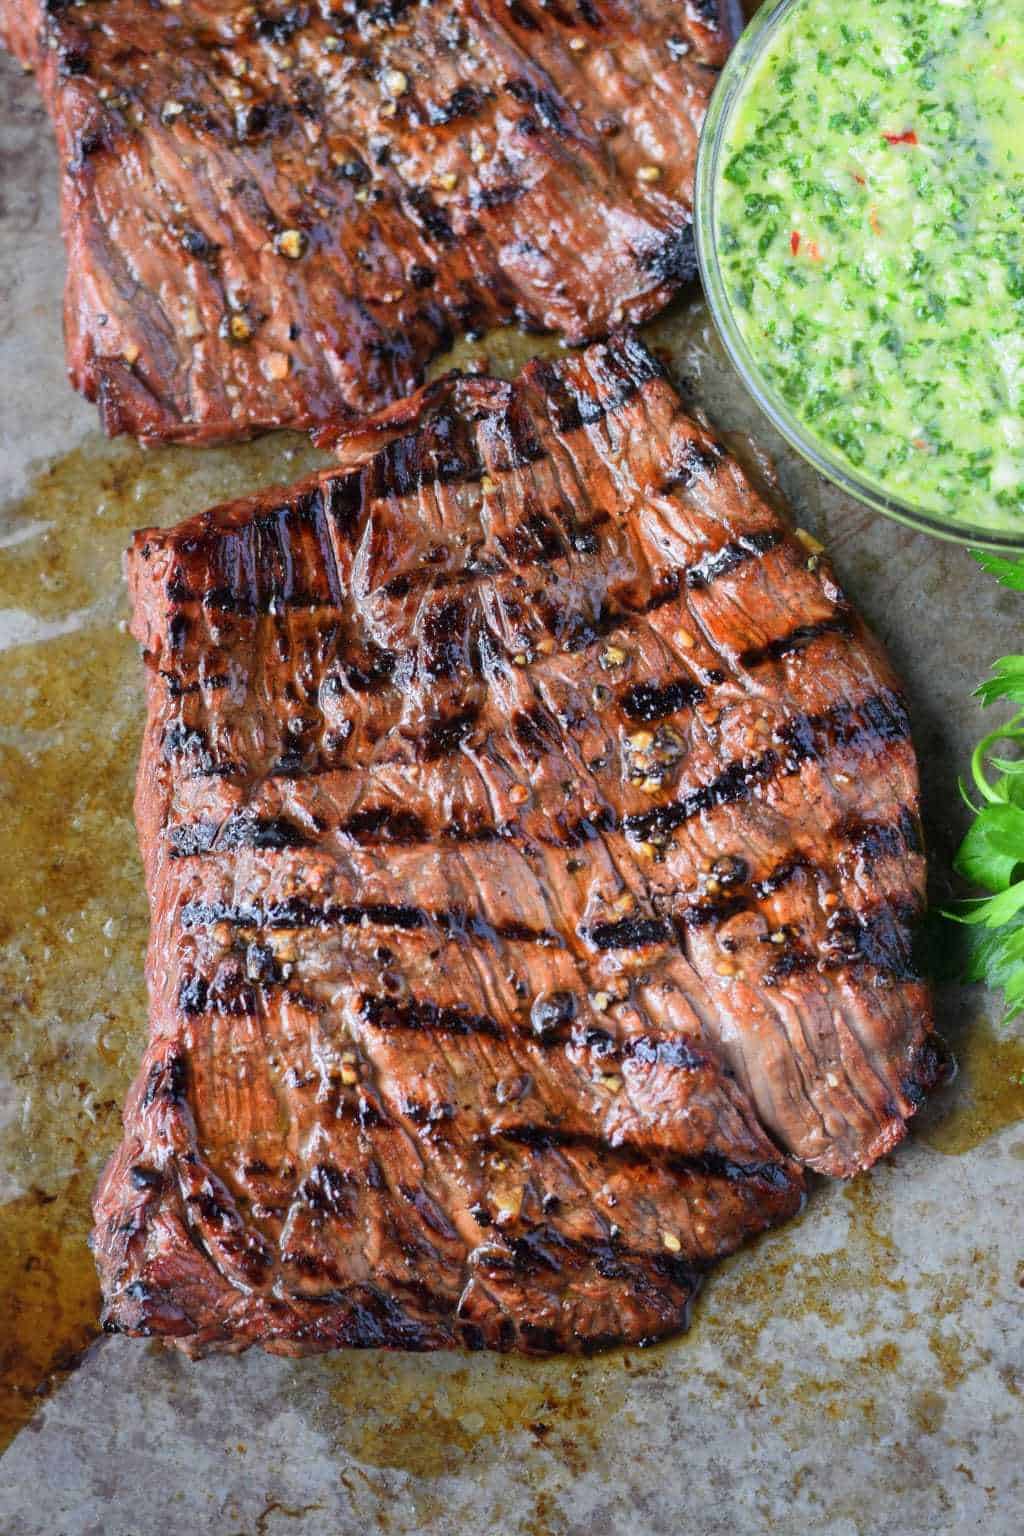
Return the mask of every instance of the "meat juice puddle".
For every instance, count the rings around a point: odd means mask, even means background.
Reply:
[[[584,1471],[610,1425],[626,1404],[631,1370],[641,1368],[637,1351],[617,1351],[590,1359],[563,1357],[530,1360],[494,1354],[460,1352],[430,1356],[357,1351],[293,1365],[296,1401],[309,1408],[311,1382],[325,1389],[312,1416],[315,1426],[330,1437],[337,1450],[367,1467],[400,1470],[427,1481],[456,1472],[476,1450],[519,1431],[575,1472]]]

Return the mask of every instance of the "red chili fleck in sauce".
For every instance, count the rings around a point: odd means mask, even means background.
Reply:
[[[800,233],[794,230],[791,235],[790,243],[792,254],[795,256],[799,253],[801,238]]]
[[[914,130],[909,130],[901,134],[883,133],[883,137],[889,144],[894,145],[904,144],[913,146],[917,146],[919,142],[918,138]]]

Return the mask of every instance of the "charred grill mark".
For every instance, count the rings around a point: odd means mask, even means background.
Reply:
[[[920,972],[913,953],[913,926],[920,913],[920,902],[909,896],[881,899],[868,908],[857,913],[847,907],[837,908],[826,922],[826,938],[820,954],[813,953],[805,946],[790,940],[777,959],[763,974],[764,986],[773,987],[810,970],[825,972],[843,969],[863,969],[871,972],[877,983],[889,985],[920,981]]]
[[[542,1019],[538,1025],[535,1008],[532,1021],[506,1029],[493,1016],[473,1013],[461,1006],[448,1007],[420,997],[401,1000],[365,992],[359,999],[359,1013],[372,1026],[386,1032],[418,1032],[426,1034],[448,1034],[460,1037],[480,1035],[497,1040],[528,1044],[545,1052],[570,1046],[590,1048],[606,1066],[613,1060],[635,1060],[644,1065],[691,1071],[711,1065],[710,1058],[702,1057],[676,1035],[659,1036],[651,1032],[618,1045],[607,1032],[576,1019],[577,1000],[573,993],[554,994],[553,1007],[563,1010],[555,1023]],[[312,1011],[321,1011],[322,1005],[286,989],[283,995]],[[385,1124],[378,1114],[374,1124]]]
[[[376,499],[413,496],[425,485],[479,481],[484,471],[474,433],[464,420],[451,412],[437,414],[423,429],[392,440],[379,450],[368,467],[367,491],[370,497]]]
[[[791,943],[785,948],[774,963],[765,970],[762,979],[764,987],[775,987],[793,977],[815,969],[817,964],[816,957],[803,946]]]
[[[540,709],[536,707],[528,711],[517,711],[512,718],[512,727],[518,741],[529,752],[538,757],[546,750],[549,740],[554,738],[554,732]]]
[[[176,674],[167,670],[161,670],[160,675],[164,681],[168,695],[174,701],[188,695],[222,690],[229,686],[230,680],[227,674],[217,674],[208,676],[202,679],[185,682]]]
[[[675,455],[672,468],[661,486],[661,494],[669,495],[678,490],[689,490],[702,478],[712,479],[717,475],[722,454],[715,443],[702,443],[698,438],[688,438]]]
[[[386,927],[412,932],[434,925],[450,940],[503,940],[516,943],[535,943],[545,946],[558,945],[560,941],[556,932],[515,921],[494,924],[480,914],[455,907],[433,912],[417,906],[386,903],[319,904],[297,896],[277,903],[249,905],[220,902],[186,902],[181,909],[181,923],[185,930],[210,927],[223,922],[241,929],[269,929],[310,930],[340,927]]]
[[[214,851],[221,853],[243,848],[275,850],[310,846],[310,839],[302,830],[283,817],[256,817],[246,813],[236,813],[222,823],[205,820],[180,824],[169,829],[167,835],[172,859],[190,857]]]
[[[922,913],[918,899],[904,895],[880,900],[867,909],[855,912],[848,908],[839,908],[829,917],[826,966],[863,965],[881,977],[896,982],[920,980],[920,972],[913,953],[913,925]]]
[[[763,532],[744,535],[727,543],[720,549],[703,557],[686,571],[685,582],[690,589],[705,589],[715,581],[731,573],[749,561],[762,557],[784,542],[782,534],[777,530],[768,530]]]
[[[920,819],[916,811],[904,805],[898,813],[897,824],[907,852],[916,855],[924,855],[924,842]],[[861,843],[861,851],[864,851]]]
[[[757,899],[765,900],[789,883],[798,872],[813,869],[808,860],[803,855],[794,855],[782,861],[767,875],[761,880],[753,884],[751,888]]]
[[[533,419],[520,393],[515,391],[505,411],[485,420],[480,427],[481,435],[489,451],[491,467],[496,470],[510,471],[527,467],[546,458],[548,453],[537,434]]]
[[[508,1142],[534,1152],[567,1149],[579,1150],[612,1160],[620,1160],[647,1166],[666,1167],[678,1175],[700,1178],[721,1179],[733,1184],[765,1183],[774,1189],[788,1189],[793,1181],[782,1163],[738,1163],[712,1151],[684,1157],[669,1147],[645,1147],[627,1140],[612,1144],[599,1133],[569,1130],[554,1125],[522,1124],[493,1128],[489,1138],[493,1143]]]
[[[492,1244],[482,1250],[479,1261],[488,1271],[509,1272],[519,1277],[546,1273],[557,1274],[593,1267],[602,1279],[626,1284],[637,1298],[662,1312],[668,1306],[673,1312],[698,1289],[701,1277],[692,1260],[664,1251],[646,1252],[632,1248],[618,1240],[583,1239],[574,1237],[552,1226],[542,1225],[512,1236],[504,1236],[507,1252]],[[563,1347],[554,1328],[520,1321],[519,1331],[533,1349],[549,1352]],[[598,1347],[619,1341],[619,1334],[604,1335]],[[682,1293],[682,1297],[667,1295],[666,1289]],[[510,1348],[516,1337],[512,1332],[508,1342]]]
[[[697,1071],[713,1066],[712,1058],[695,1050],[679,1037],[666,1037],[660,1038],[650,1035],[629,1038],[622,1046],[619,1053],[620,1059],[631,1059],[648,1066],[662,1066],[685,1071]]]
[[[741,896],[731,896],[700,902],[679,909],[674,915],[675,923],[683,932],[723,922],[746,908],[748,904]]]
[[[623,711],[631,720],[652,723],[703,701],[706,697],[704,688],[688,679],[677,679],[662,686],[651,683],[638,683],[628,689],[621,699]]]
[[[481,844],[499,841],[512,836],[515,830],[515,823],[511,822],[500,825],[468,819],[464,821],[451,821],[441,828],[438,835],[440,840],[457,844]]]
[[[313,1211],[322,1216],[330,1216],[350,1222],[355,1218],[357,1203],[353,1176],[347,1172],[343,1172],[331,1163],[318,1162],[298,1190],[298,1197]]]
[[[419,907],[385,903],[338,905],[318,905],[301,898],[293,898],[261,907],[218,903],[188,902],[181,908],[181,921],[185,928],[208,926],[222,922],[241,927],[274,928],[305,928],[361,925],[364,919],[370,924],[411,930],[422,927],[427,920],[426,914]]]
[[[449,718],[435,721],[427,729],[419,743],[419,752],[425,762],[434,762],[457,751],[466,738],[471,735],[477,723],[480,711],[478,705],[471,705]]]
[[[399,1192],[413,1207],[426,1227],[447,1242],[459,1242],[459,1233],[449,1220],[440,1206],[427,1195],[426,1191],[416,1186],[402,1185]],[[446,1301],[443,1310],[448,1311],[451,1302]]]
[[[448,215],[437,203],[425,188],[405,187],[403,195],[410,207],[415,218],[434,242],[443,247],[449,247],[455,244],[455,233]]]
[[[325,519],[335,526],[347,541],[351,541],[361,523],[365,504],[365,479],[362,471],[323,478],[319,485]]]
[[[380,842],[402,844],[417,844],[429,841],[430,836],[421,817],[409,811],[387,806],[365,808],[341,823],[338,831],[356,841],[367,843]]]
[[[909,1074],[901,1080],[901,1089],[911,1106],[916,1109],[923,1103],[927,1092],[942,1082],[948,1081],[955,1069],[955,1061],[944,1042],[939,1036],[933,1036],[921,1044],[914,1054]]]
[[[827,843],[837,847],[840,863],[850,851],[870,862],[880,858],[897,858],[920,853],[919,833],[914,815],[907,807],[902,807],[891,823],[867,822],[851,817],[838,822],[827,834]],[[749,884],[750,897],[756,902],[767,900],[788,884],[802,871],[813,880],[828,880],[832,871],[813,863],[803,854],[794,854],[779,862],[763,877]],[[674,912],[674,922],[684,929],[698,928],[725,921],[752,906],[751,899],[740,893],[698,902]]]
[[[486,940],[495,938],[515,943],[536,943],[548,947],[559,945],[561,941],[554,931],[536,927],[517,921],[495,924],[480,916],[461,909],[450,909],[435,916],[436,923],[448,937],[457,939],[466,936]]]
[[[178,992],[178,1009],[184,1016],[197,1017],[214,1013],[231,1017],[254,1016],[258,1011],[259,1005],[257,991],[245,980],[240,968],[224,976],[217,976],[212,982],[195,972],[187,972],[183,975]]]
[[[882,747],[910,739],[910,722],[902,696],[889,689],[883,689],[856,705],[843,702],[820,714],[796,716],[779,729],[778,736],[786,748],[784,771],[791,774],[797,772],[803,763],[823,761],[834,752],[864,747]]]
[[[196,856],[210,851],[213,847],[219,828],[219,823],[203,820],[192,823],[182,824],[171,828],[168,832],[171,858],[183,858]]]
[[[221,759],[212,751],[205,733],[197,728],[187,726],[180,720],[168,725],[163,735],[162,754],[166,763],[178,758],[190,759],[190,772],[193,777],[228,777],[245,774],[243,765],[232,759]]]
[[[848,615],[840,614],[825,620],[797,626],[786,634],[771,641],[762,646],[745,650],[740,657],[740,664],[748,670],[770,661],[777,661],[804,649],[823,636],[834,634],[848,639],[852,633],[852,624]]]
[[[673,939],[673,931],[670,924],[656,918],[630,917],[615,922],[599,923],[588,930],[589,941],[599,950],[631,949],[666,943]]]
[[[532,510],[515,528],[512,538],[512,553],[519,564],[526,565],[541,562],[546,563],[563,557],[567,552],[566,542],[558,528],[539,510]]]
[[[505,87],[517,101],[531,108],[533,116],[544,127],[559,137],[564,137],[569,133],[563,117],[567,105],[552,92],[538,87],[528,80],[520,77],[508,80]]]
[[[164,1059],[153,1064],[148,1072],[142,1103],[144,1108],[149,1108],[159,1098],[174,1102],[182,1102],[186,1096],[189,1080],[189,1072],[187,1058],[177,1052],[171,1052]]]
[[[537,32],[541,30],[541,24],[531,13],[522,0],[506,0],[508,14],[511,20],[524,31]]]
[[[457,673],[466,656],[467,644],[467,614],[462,599],[450,599],[431,608],[423,622],[421,654],[424,666],[435,677],[452,677]]]
[[[652,837],[664,838],[694,816],[721,806],[748,798],[755,786],[770,779],[779,767],[779,758],[776,752],[770,750],[751,760],[739,760],[732,763],[710,783],[698,787],[679,800],[656,808],[650,812],[628,815],[622,824],[629,834],[643,841],[651,841]]]
[[[322,686],[327,693],[337,696],[345,691],[345,687],[358,694],[380,692],[390,684],[395,672],[399,659],[395,653],[371,646],[358,660],[338,657],[341,672],[325,676]]]
[[[672,571],[660,578],[640,610],[644,614],[649,614],[678,599],[682,588],[684,572],[679,571]]]
[[[498,1022],[489,1016],[476,1014],[457,1007],[442,1007],[428,1000],[416,1000],[399,1004],[390,999],[364,994],[360,1002],[360,1013],[370,1026],[385,1031],[424,1031],[464,1036],[478,1034],[500,1039],[504,1033]]]
[[[208,993],[208,982],[201,976],[190,972],[182,978],[178,992],[178,1007],[181,1012],[189,1016],[199,1016],[206,1012]]]
[[[639,257],[639,264],[657,283],[678,286],[688,285],[697,278],[698,268],[695,240],[692,224],[687,222],[666,235],[657,243],[646,248]]]
[[[508,181],[491,187],[474,190],[469,197],[470,207],[475,211],[489,210],[506,206],[519,200],[526,195],[528,188],[524,183]]]
[[[432,126],[438,126],[478,115],[494,94],[488,90],[480,90],[470,84],[464,84],[456,89],[443,105],[427,104],[427,121]]]
[[[601,421],[606,415],[613,414],[634,400],[647,383],[664,377],[664,370],[647,350],[628,337],[622,339],[614,387],[598,395],[592,380],[588,387],[581,387],[556,364],[536,363],[531,366],[532,376],[544,393],[546,406],[560,435],[565,435]]]
[[[834,827],[831,835],[839,842],[863,858],[869,866],[879,859],[898,857],[905,853],[918,856],[923,850],[920,830],[916,815],[905,805],[900,810],[894,822],[885,823],[866,821],[854,817],[846,818]]]

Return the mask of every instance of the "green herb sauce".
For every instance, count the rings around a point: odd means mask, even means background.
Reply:
[[[723,273],[741,331],[762,372],[813,436],[880,488],[944,520],[1024,532],[1024,5],[1015,0],[805,0],[794,7],[753,72],[728,128],[716,198],[717,234]]]

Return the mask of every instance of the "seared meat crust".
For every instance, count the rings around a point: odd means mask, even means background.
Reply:
[[[892,1149],[939,1071],[927,991],[914,969],[909,930],[925,889],[915,762],[899,685],[821,556],[810,557],[711,434],[688,417],[653,357],[626,335],[557,363],[531,363],[515,383],[451,376],[339,438],[340,469],[135,539],[128,567],[150,701],[136,805],[151,905],[152,1042],[125,1113],[125,1137],[97,1196],[95,1241],[110,1327],[171,1337],[184,1348],[311,1350],[346,1344],[571,1350],[654,1339],[681,1327],[702,1273],[748,1236],[792,1216],[803,1200],[802,1166],[845,1177]]]

